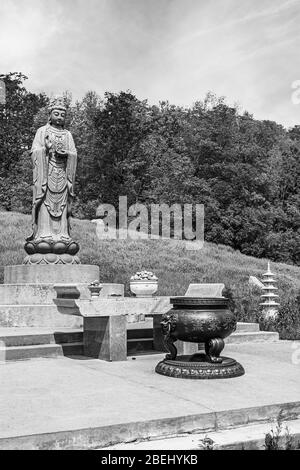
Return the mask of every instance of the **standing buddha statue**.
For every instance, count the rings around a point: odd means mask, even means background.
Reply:
[[[66,108],[63,97],[56,97],[51,102],[49,108],[49,118],[48,123],[37,130],[31,149],[31,154],[33,165],[33,182],[32,235],[26,239],[25,250],[28,255],[24,260],[24,264],[35,264],[80,263],[79,259],[76,255],[79,250],[79,245],[73,241],[70,235],[70,227],[71,205],[74,194],[75,177],[77,162],[77,153],[73,139],[72,134],[64,128],[66,115]]]

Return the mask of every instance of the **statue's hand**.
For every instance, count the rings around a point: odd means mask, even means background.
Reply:
[[[45,138],[45,145],[47,150],[50,150],[52,148],[53,144],[48,134]]]

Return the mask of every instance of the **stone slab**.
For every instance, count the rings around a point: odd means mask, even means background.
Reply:
[[[224,284],[220,284],[208,283],[206,284],[190,284],[185,294],[185,296],[190,297],[198,297],[205,298],[218,297],[218,298],[222,297],[222,291],[224,290],[225,286]]]
[[[99,267],[94,265],[86,265],[82,264],[76,265],[68,265],[59,264],[55,265],[24,265],[6,266],[4,269],[4,284],[44,284],[67,283],[90,283],[96,280],[99,280]]]
[[[300,417],[300,402],[299,391],[300,385],[299,364],[292,360],[295,342],[282,341],[265,344],[227,345],[226,355],[233,357],[244,366],[246,373],[242,377],[217,381],[190,381],[161,376],[154,373],[155,365],[164,355],[142,356],[126,362],[108,362],[83,358],[38,359],[20,363],[5,363],[0,365],[1,381],[0,422],[0,449],[22,449],[96,448],[131,440],[152,438],[190,432],[200,432],[207,433],[235,426],[274,420],[281,411],[284,420],[294,420]]]
[[[89,300],[79,299],[58,298],[54,301],[57,306],[59,311],[63,314],[70,315],[76,315],[84,317],[95,317],[121,315],[130,315],[143,313],[145,315],[152,316],[166,312],[170,309],[170,297],[137,298],[129,297],[124,298],[120,297],[100,298],[93,298]]]
[[[241,332],[238,332],[233,334],[226,338],[225,339],[225,344],[239,343],[258,342],[270,342],[279,341],[279,333],[275,332],[266,332],[262,331],[256,332],[250,332],[245,331]]]
[[[265,287],[263,283],[256,277],[254,276],[250,276],[249,279],[249,285],[254,286],[260,289],[263,289]]]

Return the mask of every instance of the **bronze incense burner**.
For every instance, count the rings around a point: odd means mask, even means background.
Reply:
[[[170,311],[163,315],[161,323],[165,346],[168,352],[164,360],[156,366],[156,373],[173,377],[197,379],[220,378],[238,377],[244,374],[244,368],[233,359],[227,358],[220,355],[225,346],[224,339],[235,331],[237,323],[233,313],[228,309],[228,299],[221,297],[208,298],[183,296],[171,298],[170,301],[173,307]],[[174,344],[178,340],[196,343],[204,343],[205,353],[200,351],[192,356],[177,356],[177,350]]]

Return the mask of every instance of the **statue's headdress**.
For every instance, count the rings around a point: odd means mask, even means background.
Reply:
[[[50,113],[55,109],[58,109],[66,111],[66,106],[64,97],[60,96],[56,96],[50,100],[50,103],[48,109]]]

